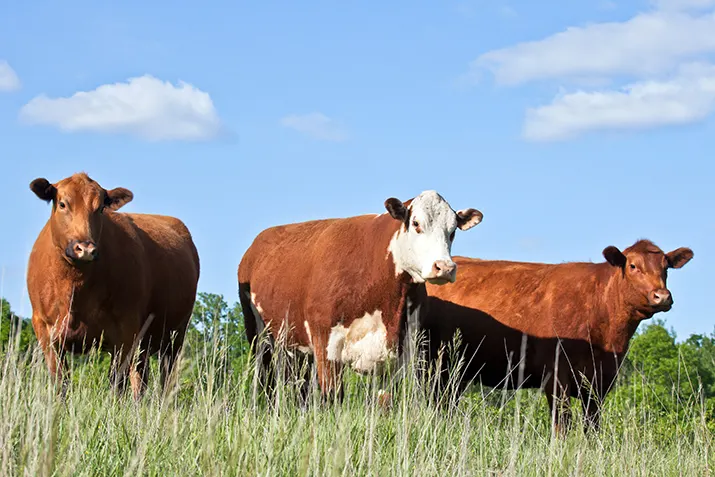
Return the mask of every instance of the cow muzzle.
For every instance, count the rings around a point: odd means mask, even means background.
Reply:
[[[98,256],[98,252],[96,244],[92,241],[82,241],[72,240],[65,249],[65,256],[75,262],[90,262],[96,260]]]
[[[433,263],[430,273],[425,278],[425,280],[434,285],[442,285],[448,283],[453,283],[456,279],[456,274],[457,264],[450,260],[438,260]]]
[[[666,289],[659,289],[651,292],[648,296],[649,304],[651,306],[659,311],[668,311],[672,307],[673,303],[673,299],[671,293]]]

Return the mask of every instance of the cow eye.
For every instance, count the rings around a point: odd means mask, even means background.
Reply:
[[[418,221],[414,220],[412,221],[412,225],[415,230],[418,234],[423,232],[422,231],[422,230]]]
[[[636,266],[632,263],[630,265],[630,269],[632,270],[636,270]]]
[[[65,209],[66,207],[66,205],[63,201],[59,201],[59,205],[58,203],[60,209]]]

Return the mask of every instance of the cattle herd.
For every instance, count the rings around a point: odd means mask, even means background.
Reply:
[[[567,429],[569,421],[568,397],[577,397],[583,404],[586,429],[599,427],[599,407],[611,387],[639,322],[670,309],[674,301],[666,286],[667,270],[684,266],[694,255],[688,247],[665,253],[650,241],[641,240],[622,251],[611,245],[603,250],[605,262],[548,264],[485,260],[450,256],[456,229],[466,231],[480,223],[484,215],[474,208],[456,211],[435,191],[426,191],[407,201],[387,198],[384,213],[281,225],[264,230],[255,238],[238,265],[238,291],[247,337],[264,368],[271,365],[270,348],[258,337],[277,339],[313,364],[323,396],[342,395],[341,370],[346,365],[361,373],[381,373],[387,363],[409,354],[408,336],[415,330],[424,335],[427,360],[437,372],[438,390],[455,381],[453,355],[461,359],[456,391],[461,394],[472,381],[505,388],[540,388],[545,392],[557,429]],[[105,189],[82,172],[53,184],[43,178],[32,181],[29,188],[41,199],[52,204],[51,216],[38,235],[29,259],[27,283],[32,307],[32,324],[52,376],[62,383],[67,382],[67,352],[82,353],[96,345],[112,353],[111,381],[120,391],[129,383],[136,399],[146,388],[149,356],[159,353],[162,387],[170,376],[193,310],[199,276],[199,256],[188,228],[175,217],[117,212],[134,197],[126,188]],[[458,353],[445,355],[442,351],[459,330]]]

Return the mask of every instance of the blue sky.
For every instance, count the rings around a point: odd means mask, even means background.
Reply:
[[[236,300],[236,267],[256,233],[273,224],[382,211],[384,200],[392,195],[405,200],[428,188],[440,191],[455,209],[475,206],[485,214],[483,223],[456,238],[453,253],[487,258],[538,261],[602,260],[601,251],[610,244],[623,248],[647,236],[667,251],[684,245],[694,249],[694,261],[670,274],[669,285],[677,304],[665,317],[681,339],[693,332],[712,332],[714,322],[709,300],[713,287],[715,218],[715,165],[710,154],[715,146],[715,0],[664,0],[653,2],[475,1],[315,2],[136,2],[6,2],[0,9],[0,228],[0,264],[4,273],[2,292],[22,315],[31,314],[24,281],[27,258],[35,238],[49,214],[49,207],[29,192],[29,181],[40,176],[55,181],[83,169],[107,188],[124,186],[136,195],[125,211],[173,214],[185,221],[195,238],[203,264],[199,290],[222,293],[230,303]]]

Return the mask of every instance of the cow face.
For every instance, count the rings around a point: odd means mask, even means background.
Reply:
[[[451,248],[456,229],[467,230],[481,222],[484,214],[474,209],[468,209],[455,212],[446,201],[436,191],[426,191],[405,204],[392,197],[385,202],[385,207],[393,218],[402,222],[402,227],[395,233],[388,248],[394,259],[397,273],[407,272],[415,283],[429,282],[438,285],[456,281],[456,267],[451,257]]]
[[[129,190],[118,188],[107,191],[85,174],[76,174],[55,184],[51,184],[44,178],[35,179],[30,185],[30,189],[41,199],[52,203],[52,212],[50,220],[50,226],[53,243],[61,251],[63,256],[70,264],[77,265],[93,261],[98,258],[103,216],[106,210],[116,211],[134,198]]]
[[[659,248],[647,240],[642,240],[622,252],[614,246],[607,247],[603,252],[606,259],[610,264],[621,269],[624,277],[629,285],[629,293],[625,295],[632,305],[645,311],[649,314],[670,310],[673,304],[673,298],[667,287],[667,269],[672,268],[681,268],[693,258],[693,251],[688,248],[679,248],[666,254]]]

